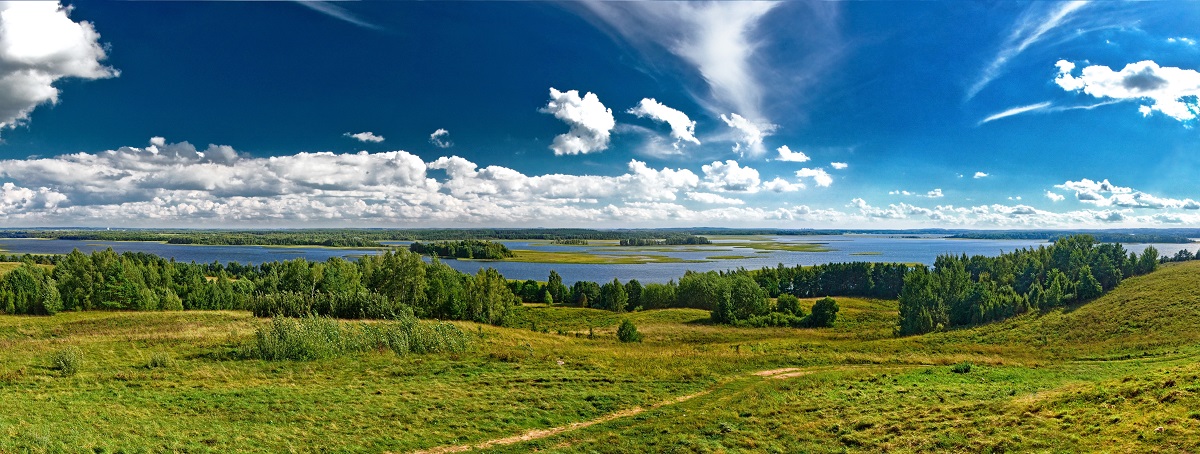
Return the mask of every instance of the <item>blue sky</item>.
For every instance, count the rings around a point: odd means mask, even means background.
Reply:
[[[310,2],[88,2],[64,6],[53,2],[20,2],[0,7],[0,214],[7,226],[267,227],[445,227],[494,226],[882,228],[1087,228],[1200,226],[1198,99],[1200,92],[1200,4],[1185,2]]]

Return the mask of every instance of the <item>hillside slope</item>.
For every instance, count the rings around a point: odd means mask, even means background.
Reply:
[[[1055,309],[1039,314],[1031,314],[1006,321],[946,335],[990,344],[1024,344],[1046,349],[1053,353],[1069,357],[1085,357],[1095,355],[1118,357],[1165,353],[1200,342],[1200,302],[1200,261],[1164,265],[1154,273],[1125,280],[1119,287],[1094,301],[1071,307]]]

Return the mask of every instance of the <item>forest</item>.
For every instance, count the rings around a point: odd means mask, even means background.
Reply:
[[[501,256],[509,251],[500,244],[474,240],[412,244],[409,250],[395,249],[349,261],[337,257],[318,263],[300,259],[256,265],[182,263],[143,253],[115,253],[110,249],[84,254],[77,250],[62,256],[0,256],[22,265],[0,278],[0,307],[8,314],[50,315],[62,311],[95,310],[250,310],[261,317],[318,315],[342,318],[390,319],[408,315],[446,320],[465,320],[504,325],[513,307],[523,302],[596,308],[620,313],[665,308],[691,308],[710,311],[712,322],[746,326],[829,326],[837,317],[836,301],[822,299],[808,311],[799,306],[799,298],[858,297],[899,300],[898,335],[910,335],[987,323],[1031,311],[1089,301],[1116,287],[1122,279],[1152,272],[1161,261],[1197,259],[1189,252],[1161,258],[1152,246],[1139,255],[1116,244],[1100,243],[1086,234],[1059,239],[1052,246],[1020,250],[994,257],[941,255],[933,266],[861,262],[703,272],[687,272],[676,281],[661,283],[576,281],[569,288],[557,272],[551,271],[545,282],[508,280],[491,267],[469,276],[435,260],[424,262],[420,254],[459,257]]]

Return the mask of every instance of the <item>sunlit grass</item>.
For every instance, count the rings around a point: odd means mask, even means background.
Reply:
[[[1167,266],[1158,272],[1126,281],[1115,291],[1089,304],[1024,316],[976,328],[901,338],[891,335],[897,319],[896,301],[836,297],[841,310],[835,326],[827,329],[739,328],[709,324],[707,310],[673,309],[619,314],[593,309],[531,305],[519,307],[509,328],[454,322],[472,341],[463,352],[400,356],[390,351],[354,351],[315,361],[259,361],[239,355],[259,327],[271,322],[242,312],[85,312],[43,317],[0,316],[0,452],[95,451],[408,451],[474,443],[597,419],[640,407],[639,413],[521,443],[490,448],[495,451],[652,452],[1110,451],[1194,451],[1200,436],[1200,278],[1200,262]],[[622,344],[614,336],[618,325],[627,318],[644,337],[641,343]],[[55,369],[56,353],[78,349],[75,374]],[[755,372],[780,369],[788,371],[759,376]]]

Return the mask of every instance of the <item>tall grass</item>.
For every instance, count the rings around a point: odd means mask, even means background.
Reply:
[[[469,343],[469,336],[453,324],[442,322],[421,322],[410,316],[402,317],[399,321],[380,323],[342,322],[326,317],[309,316],[301,318],[276,317],[268,324],[257,329],[251,341],[244,348],[244,356],[264,360],[283,360],[304,361],[330,358],[349,353],[377,350],[391,350],[398,355],[438,353],[456,353],[465,351]]]

